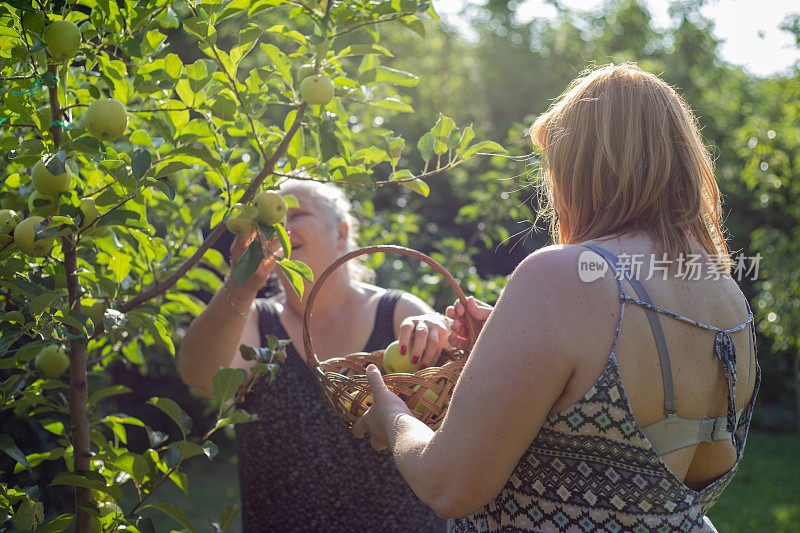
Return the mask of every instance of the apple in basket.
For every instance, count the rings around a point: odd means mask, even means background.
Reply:
[[[385,350],[383,358],[383,367],[386,373],[409,373],[413,374],[419,370],[421,366],[421,361],[416,364],[412,364],[410,355],[412,350],[412,345],[410,344],[405,355],[401,354],[399,340],[395,340]]]
[[[374,402],[371,394],[363,399],[359,407],[358,412],[352,413],[358,416],[362,416],[368,408],[372,406]],[[344,402],[347,411],[352,412],[353,402],[359,394],[358,390],[353,392],[349,393],[350,399],[345,399]]]
[[[417,413],[421,415],[425,414],[429,411],[429,407],[420,401],[419,401],[413,406],[413,410]],[[427,389],[423,394],[424,398],[428,399],[431,403],[435,404],[437,400],[437,396],[431,389]],[[444,410],[447,405],[445,401],[442,401],[439,405],[440,410]],[[420,387],[420,385],[417,385],[412,389],[416,392]]]

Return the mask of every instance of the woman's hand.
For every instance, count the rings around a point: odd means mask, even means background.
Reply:
[[[457,299],[453,305],[446,308],[446,315],[453,320],[448,341],[453,348],[460,349],[466,349],[468,341],[468,322],[465,313],[464,305]],[[467,306],[466,310],[472,318],[476,330],[475,333],[477,337],[483,326],[493,310],[493,306],[489,305],[470,296],[467,299]]]
[[[352,430],[354,437],[361,439],[368,435],[370,438],[371,446],[377,451],[385,449],[389,446],[389,434],[391,421],[397,416],[411,413],[405,403],[386,386],[378,369],[375,365],[371,364],[367,367],[367,377],[372,393],[374,404],[355,423]]]
[[[449,347],[448,343],[451,321],[436,312],[421,315],[406,317],[401,324],[399,336],[400,350],[402,355],[406,355],[409,346],[411,346],[411,353],[409,354],[412,364],[421,363],[421,369],[435,364],[443,348]]]
[[[273,237],[266,245],[262,245],[262,250],[264,254],[265,258],[261,263],[256,271],[246,280],[241,289],[248,293],[257,293],[265,284],[276,263],[275,259],[282,257],[283,252],[277,237]],[[230,246],[230,254],[231,268],[233,268],[250,244],[258,235],[255,230],[249,235],[238,235]]]

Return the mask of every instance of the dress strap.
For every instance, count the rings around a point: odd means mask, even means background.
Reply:
[[[394,324],[394,313],[397,303],[404,293],[402,291],[394,289],[387,289],[385,293],[381,296],[377,307],[374,326],[372,333],[366,344],[364,349],[369,352],[379,350],[384,348],[395,339]]]
[[[651,327],[654,337],[660,360],[664,393],[664,409],[667,416],[676,414],[676,402],[673,376],[668,348],[663,330],[657,312],[647,307],[643,307]],[[641,300],[648,304],[653,305],[652,301],[642,283],[627,269],[621,269],[619,260],[613,253],[599,246],[588,244],[581,245],[588,247],[600,254],[609,262],[618,280],[620,280],[620,271],[634,289]]]

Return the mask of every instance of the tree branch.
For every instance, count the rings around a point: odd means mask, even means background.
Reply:
[[[376,20],[369,21],[357,24],[347,29],[332,35],[331,38],[332,39],[351,32],[368,25],[377,24],[385,22],[390,22],[409,15],[413,15],[417,12],[405,12],[392,15],[384,18],[380,18]]]
[[[225,224],[221,223],[215,227],[196,251],[171,275],[164,280],[153,284],[133,298],[125,302],[116,309],[121,312],[125,313],[143,304],[147,301],[164,293],[170,288],[201,260],[206,251],[218,240],[226,229]],[[272,174],[276,163],[283,155],[300,126],[307,105],[305,102],[298,107],[295,119],[283,139],[258,175],[253,179],[240,200],[243,204],[249,202],[254,196],[261,184],[267,176]],[[96,327],[90,339],[98,339],[105,330],[104,326],[101,322]]]

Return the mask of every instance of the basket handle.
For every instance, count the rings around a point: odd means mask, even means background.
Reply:
[[[466,297],[454,277],[439,263],[427,255],[412,249],[400,246],[390,245],[376,245],[358,249],[344,255],[332,263],[313,284],[306,303],[303,319],[303,341],[306,354],[313,369],[318,369],[320,362],[314,350],[310,334],[309,322],[312,314],[313,304],[317,293],[327,278],[344,263],[358,256],[377,253],[387,253],[407,256],[415,258],[431,266],[445,278],[454,290],[458,298],[466,310],[467,306]],[[476,339],[476,329],[471,316],[465,313],[468,323],[468,341],[467,352],[471,349]]]

